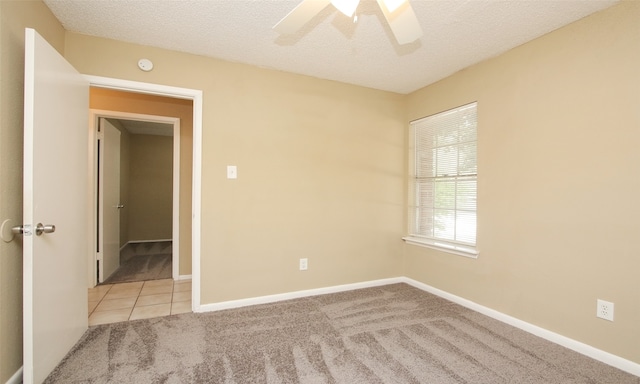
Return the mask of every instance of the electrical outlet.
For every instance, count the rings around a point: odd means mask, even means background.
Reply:
[[[307,270],[308,266],[308,259],[306,258],[301,258],[299,261],[299,268],[301,271],[306,270]]]
[[[612,321],[614,320],[614,303],[598,299],[597,300],[597,317],[607,320]]]

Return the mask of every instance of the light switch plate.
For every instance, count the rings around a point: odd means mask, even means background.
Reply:
[[[237,166],[234,166],[230,165],[228,166],[227,167],[227,178],[230,179],[237,179]]]

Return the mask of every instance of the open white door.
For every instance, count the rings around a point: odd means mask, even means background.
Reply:
[[[24,383],[41,383],[87,329],[87,254],[91,251],[89,211],[88,150],[88,81],[83,77],[39,35],[33,29],[27,29],[25,39],[24,197],[23,217],[24,223],[23,249],[24,257]],[[37,223],[55,226],[55,232],[37,235]]]
[[[120,142],[121,132],[105,118],[100,118],[98,135],[99,141],[99,170],[98,185],[100,198],[98,203],[100,212],[98,225],[99,229],[99,246],[98,259],[100,264],[99,273],[99,282],[103,282],[111,276],[120,266],[120,212],[124,207],[120,201]]]

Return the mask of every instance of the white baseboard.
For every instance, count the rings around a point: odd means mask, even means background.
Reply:
[[[177,281],[188,280],[192,279],[192,275],[179,275],[178,277],[173,280]]]
[[[513,317],[463,298],[441,290],[431,286],[409,278],[403,277],[402,281],[417,288],[441,297],[487,316],[520,329],[537,336],[614,367],[640,377],[640,364],[634,362],[575,340],[569,338]]]
[[[195,309],[196,312],[208,312],[243,307],[252,305],[272,303],[287,300],[312,296],[348,291],[358,289],[385,285],[403,282],[405,281],[401,278],[386,279],[328,287],[315,289],[305,290],[273,295],[263,296],[252,298],[228,301],[209,304],[204,304]]]
[[[131,240],[126,243],[127,244],[145,243],[154,242],[166,242],[174,240],[171,238],[167,238],[169,239],[160,239],[142,240]]]
[[[10,377],[6,383],[7,384],[20,384],[22,383],[23,375],[23,367],[20,367],[14,374],[12,377]]]

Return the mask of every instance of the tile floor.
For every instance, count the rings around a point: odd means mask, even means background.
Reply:
[[[191,280],[174,281],[173,279],[163,279],[137,282],[102,285],[89,289],[89,326],[95,325],[156,317],[191,312]]]

